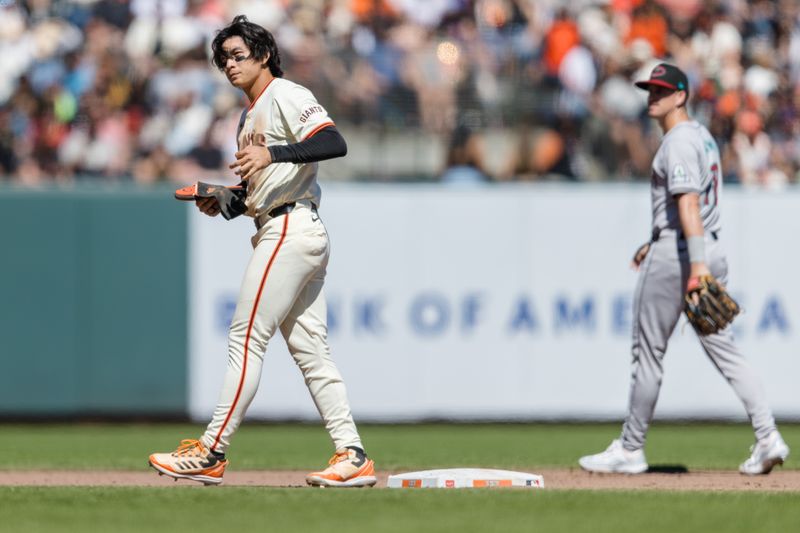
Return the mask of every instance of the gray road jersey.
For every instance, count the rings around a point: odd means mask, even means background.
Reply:
[[[706,231],[720,231],[719,210],[719,201],[722,190],[722,169],[718,146],[708,130],[696,121],[687,121],[674,126],[664,137],[652,163],[651,191],[653,222],[653,229],[660,228],[681,229],[675,194],[694,192],[699,194],[701,217]]]

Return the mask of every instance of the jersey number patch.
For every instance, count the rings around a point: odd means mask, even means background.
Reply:
[[[720,176],[720,168],[718,163],[713,163],[709,170],[710,172],[711,180],[709,184],[703,192],[704,198],[703,205],[709,205],[716,206],[718,202],[718,187]]]

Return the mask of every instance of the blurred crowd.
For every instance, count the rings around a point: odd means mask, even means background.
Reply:
[[[661,134],[645,114],[646,94],[631,85],[662,59],[678,64],[690,76],[692,116],[709,127],[721,148],[726,181],[774,189],[800,180],[800,1],[785,0],[0,0],[0,179],[29,184],[80,179],[129,180],[143,183],[218,178],[235,150],[235,131],[244,100],[209,63],[209,44],[215,32],[240,13],[276,34],[287,78],[309,87],[343,130],[372,132],[382,136],[415,131],[442,140],[442,164],[423,177],[458,182],[553,179],[584,181],[649,179],[649,165]],[[511,141],[499,163],[487,165],[488,152],[500,149],[487,132],[501,132]]]

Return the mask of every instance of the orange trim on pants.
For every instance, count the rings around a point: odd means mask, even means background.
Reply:
[[[227,415],[210,449],[214,451],[235,409],[241,394],[246,375],[249,343],[250,338],[258,307],[269,272],[286,236],[288,227],[289,215],[286,213],[281,236],[268,262],[261,280],[259,288],[251,312],[245,339],[241,376],[235,397]]]

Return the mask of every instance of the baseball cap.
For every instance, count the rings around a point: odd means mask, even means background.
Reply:
[[[654,67],[648,80],[639,81],[634,84],[640,89],[648,90],[649,86],[654,85],[676,90],[689,91],[688,79],[685,73],[676,66],[665,63],[661,63]]]

